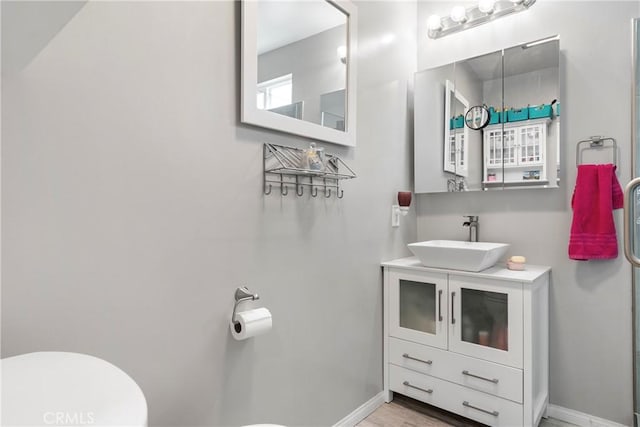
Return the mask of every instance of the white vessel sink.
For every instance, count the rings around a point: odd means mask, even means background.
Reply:
[[[486,269],[495,265],[506,252],[510,245],[501,243],[456,241],[448,240],[434,240],[408,244],[408,247],[424,266],[429,267],[477,272]]]

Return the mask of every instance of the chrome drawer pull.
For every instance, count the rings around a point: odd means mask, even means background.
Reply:
[[[454,302],[455,298],[455,292],[452,292],[451,295],[451,323],[452,325],[455,324],[454,308],[455,306]]]
[[[425,389],[412,385],[407,381],[404,381],[403,384],[404,385],[408,387],[412,388],[425,392],[429,394],[433,393],[433,390],[431,389]]]
[[[487,414],[497,417],[499,416],[499,412],[497,411],[490,411],[471,405],[468,401],[464,401],[463,404],[463,406],[468,407]]]
[[[473,374],[466,370],[464,370],[463,369],[462,374],[465,375],[479,379],[490,382],[495,383],[493,384],[498,384],[499,380],[500,379],[494,378],[492,379],[480,376]]]
[[[411,357],[408,353],[404,353],[402,356],[407,359],[409,359],[417,361],[430,365],[433,363],[432,360],[422,360],[417,358]]]

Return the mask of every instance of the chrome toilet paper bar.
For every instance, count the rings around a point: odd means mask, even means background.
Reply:
[[[236,319],[236,313],[238,305],[242,302],[251,300],[252,301],[260,299],[258,294],[252,294],[248,289],[248,288],[243,286],[236,289],[235,294],[235,302],[232,315],[232,324],[238,324],[238,321]]]

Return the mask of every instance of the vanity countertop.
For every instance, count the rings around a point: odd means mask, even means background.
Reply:
[[[550,267],[537,265],[525,264],[525,270],[519,271],[511,270],[507,269],[505,263],[499,263],[494,266],[479,272],[475,272],[427,267],[423,266],[416,257],[407,257],[384,262],[381,264],[383,267],[398,268],[427,272],[432,272],[453,274],[457,275],[492,279],[496,280],[515,281],[531,283],[540,277],[550,271]]]

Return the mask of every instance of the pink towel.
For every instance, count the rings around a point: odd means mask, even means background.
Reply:
[[[602,259],[612,259],[618,256],[618,246],[613,214],[613,209],[623,208],[623,192],[615,174],[616,166],[612,164],[595,165],[591,164],[578,165],[578,172],[572,200],[573,216],[568,251],[570,259],[579,260]]]

